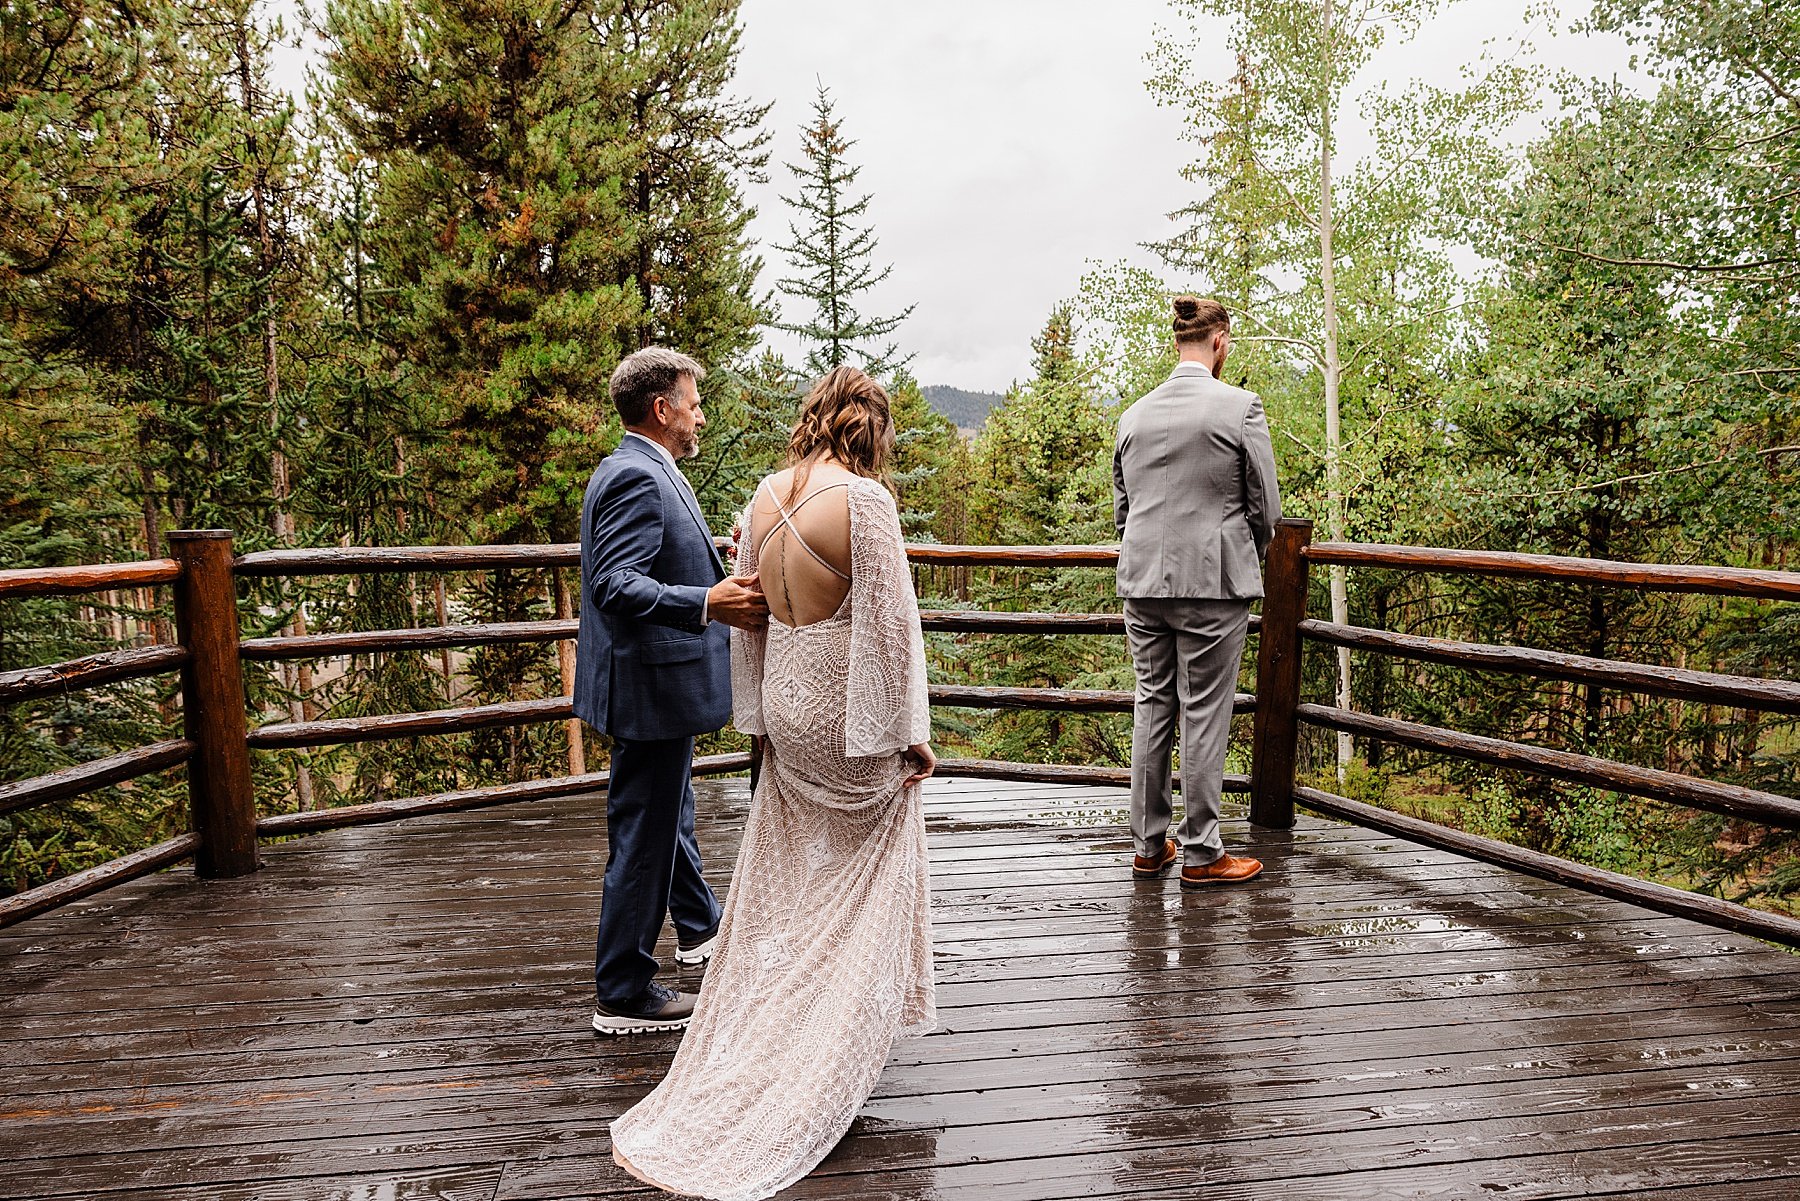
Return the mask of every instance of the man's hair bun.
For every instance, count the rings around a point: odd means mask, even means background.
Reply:
[[[1209,339],[1217,331],[1230,329],[1229,312],[1217,300],[1197,298],[1189,294],[1173,298],[1174,317],[1172,325],[1176,343],[1200,343]]]

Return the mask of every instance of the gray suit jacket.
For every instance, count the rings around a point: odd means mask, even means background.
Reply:
[[[1122,542],[1117,569],[1117,594],[1122,598],[1248,599],[1263,596],[1260,563],[1281,512],[1270,435],[1258,396],[1217,380],[1200,363],[1179,363],[1169,380],[1130,406],[1120,418],[1114,460],[1115,523]]]

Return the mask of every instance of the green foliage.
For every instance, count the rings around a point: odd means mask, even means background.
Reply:
[[[657,341],[671,341],[705,361],[726,361],[749,345],[759,313],[751,294],[756,267],[742,232],[748,216],[732,174],[761,168],[760,110],[722,97],[736,54],[735,0],[673,0],[623,8],[594,3],[345,0],[327,5],[325,25],[332,67],[326,109],[350,146],[374,163],[368,252],[383,283],[404,298],[402,333],[444,416],[451,451],[435,483],[472,533],[501,541],[572,540],[586,476],[617,435],[605,398],[607,377],[623,352]]]
[[[899,370],[889,391],[897,439],[886,470],[897,496],[903,530],[909,539],[959,542],[964,538],[970,469],[969,451],[954,424],[931,405],[910,372]]]
[[[1094,392],[1095,367],[1081,360],[1073,307],[1057,305],[1033,343],[1033,379],[1015,387],[991,414],[970,450],[972,484],[966,511],[966,536],[970,542],[994,544],[1079,544],[1113,542],[1110,466],[1116,415]],[[1118,639],[1082,635],[978,637],[946,655],[945,669],[985,683],[1043,687],[1129,688],[1131,667],[1121,659]],[[1129,760],[1129,727],[1125,718],[1010,711],[963,726],[960,732],[985,757],[1045,762],[1123,763]],[[1012,570],[972,577],[965,586],[966,598],[981,607],[1010,610],[1092,612],[1116,608],[1110,572],[1070,571],[1028,574]]]

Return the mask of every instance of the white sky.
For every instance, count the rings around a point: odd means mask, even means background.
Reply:
[[[787,214],[779,196],[794,189],[783,163],[794,160],[818,81],[831,88],[865,189],[876,197],[869,215],[881,240],[876,262],[894,264],[893,275],[868,298],[866,311],[883,314],[918,306],[895,336],[922,382],[996,391],[1028,373],[1029,341],[1055,303],[1072,295],[1087,264],[1126,260],[1155,265],[1138,244],[1168,236],[1167,213],[1192,197],[1178,173],[1193,148],[1180,140],[1181,114],[1157,107],[1144,86],[1155,28],[1180,19],[1165,0],[745,0],[737,94],[773,104],[771,182],[748,189],[758,214],[751,228],[769,262],[765,287],[782,272],[772,245],[787,240]],[[1398,87],[1415,78],[1450,86],[1492,39],[1517,35],[1527,0],[1459,0],[1408,45],[1386,49],[1365,75],[1365,84]],[[1615,39],[1591,39],[1566,32],[1585,0],[1561,0],[1563,12],[1532,34],[1533,58],[1584,75],[1628,75],[1629,51]],[[1222,78],[1233,68],[1223,45],[1194,69]],[[297,85],[302,63],[297,53],[279,64],[284,83]],[[1353,136],[1345,149],[1354,156],[1362,147]]]

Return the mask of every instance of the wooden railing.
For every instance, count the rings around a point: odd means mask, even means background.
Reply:
[[[1800,799],[1563,751],[1301,701],[1298,696],[1300,644],[1309,642],[1453,666],[1604,686],[1626,691],[1788,714],[1800,713],[1800,683],[1673,669],[1540,650],[1427,638],[1305,619],[1304,600],[1310,563],[1559,581],[1644,590],[1800,601],[1800,573],[1706,567],[1634,564],[1549,556],[1363,544],[1310,544],[1311,523],[1284,520],[1270,549],[1259,677],[1257,819],[1271,825],[1290,821],[1293,802],[1376,829],[1635,904],[1800,947],[1800,921],[1445,827],[1296,783],[1291,755],[1299,726],[1308,725],[1484,764],[1720,813],[1765,825],[1800,829]]]
[[[192,831],[0,901],[0,925],[9,924],[192,857],[201,875],[235,876],[256,868],[254,833],[246,840],[244,807],[249,803],[248,749],[243,740],[244,704],[236,650],[237,622],[229,533],[186,530],[169,535],[173,558],[144,562],[0,571],[0,600],[77,595],[118,588],[173,585],[179,644],[116,651],[51,665],[0,674],[0,703],[14,703],[180,670],[186,735],[0,786],[0,814],[44,805],[185,764],[189,769]]]
[[[188,531],[169,535],[175,557],[148,563],[0,572],[0,599],[173,583],[179,645],[124,651],[0,675],[0,704],[180,668],[185,737],[0,787],[0,813],[56,800],[186,763],[194,832],[0,902],[0,926],[192,856],[201,876],[233,876],[256,870],[258,839],[605,789],[608,774],[596,772],[258,818],[252,796],[249,750],[315,747],[571,719],[568,696],[425,712],[247,725],[241,663],[571,639],[578,623],[564,619],[240,639],[234,578],[573,567],[580,563],[577,545],[294,549],[232,557],[228,531]],[[1310,544],[1311,523],[1283,520],[1268,555],[1254,694],[1238,694],[1234,711],[1253,714],[1251,773],[1226,777],[1226,790],[1250,794],[1250,819],[1261,826],[1291,827],[1297,804],[1374,828],[1637,904],[1800,946],[1800,921],[1445,828],[1298,784],[1298,731],[1310,726],[1787,827],[1800,828],[1800,801],[1752,789],[1302,701],[1301,663],[1306,643],[1781,713],[1800,713],[1800,684],[1685,671],[1545,651],[1426,638],[1312,620],[1307,617],[1308,569],[1313,562],[1559,581],[1800,601],[1800,573],[1654,565],[1381,545]],[[907,550],[916,565],[1103,569],[1116,563],[1117,548],[1094,546],[924,546]],[[1129,713],[1128,691],[934,685],[933,706]],[[1121,615],[937,610],[922,614],[926,629],[956,633],[1123,634]],[[1126,768],[947,759],[939,767],[944,775],[1066,783],[1124,784]],[[729,753],[696,760],[696,775],[743,771],[751,756]]]

